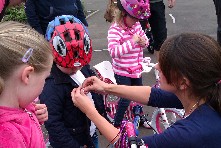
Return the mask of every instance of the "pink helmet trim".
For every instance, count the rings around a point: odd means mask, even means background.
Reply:
[[[128,13],[132,16],[138,19],[147,19],[149,18],[151,14],[150,13],[150,7],[149,0],[120,0],[121,4],[127,13]]]

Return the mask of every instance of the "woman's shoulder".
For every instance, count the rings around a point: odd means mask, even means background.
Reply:
[[[178,129],[181,131],[183,130],[193,134],[199,134],[198,136],[215,135],[219,135],[220,138],[221,134],[221,116],[207,104],[202,104],[204,105],[199,106],[194,112],[184,119],[178,121],[170,127],[177,129]]]
[[[210,106],[211,105],[205,104],[200,105],[196,110],[195,108],[194,112],[186,119],[190,118],[188,119],[192,120],[196,120],[200,122],[205,124],[204,126],[206,126],[206,124],[209,124],[209,126],[217,126],[215,127],[219,126],[221,129],[221,115]]]

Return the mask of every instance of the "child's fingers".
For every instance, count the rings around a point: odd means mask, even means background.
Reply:
[[[39,110],[47,107],[46,106],[45,104],[44,104],[35,104],[35,110]]]
[[[40,109],[35,111],[36,116],[39,122],[40,123],[44,122],[48,120],[48,114],[47,107]]]
[[[35,111],[36,115],[40,115],[48,113],[47,112],[47,107],[45,105],[45,108],[42,108]]]
[[[40,115],[38,115],[37,118],[39,122],[40,123],[44,122],[48,120],[48,115],[44,114]]]
[[[74,88],[71,93],[72,101],[75,106],[76,99],[75,101],[76,88]]]

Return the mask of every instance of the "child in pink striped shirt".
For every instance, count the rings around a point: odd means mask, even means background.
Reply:
[[[111,26],[108,31],[108,50],[112,58],[112,62],[113,70],[114,71],[117,84],[126,85],[142,85],[142,78],[140,74],[142,70],[141,63],[143,59],[143,48],[148,46],[149,42],[145,34],[140,25],[139,20],[143,19],[147,19],[150,15],[149,2],[148,0],[118,0],[117,5],[119,10],[116,12],[116,16],[115,20]],[[124,114],[130,102],[128,99],[121,98],[118,104],[118,108],[115,117],[115,121],[114,125],[119,127],[124,115]]]

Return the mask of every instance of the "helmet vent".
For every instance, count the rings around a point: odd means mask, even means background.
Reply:
[[[80,34],[78,30],[76,30],[74,31],[75,35],[75,39],[77,40],[80,40]]]
[[[79,51],[74,51],[74,58],[78,58],[79,57],[78,52]]]
[[[59,19],[61,20],[59,20],[61,25],[64,25],[65,24],[65,20]]]
[[[51,39],[52,37],[54,32],[51,32]]]
[[[65,33],[64,31],[64,35],[65,41],[69,41],[68,42],[72,40],[70,36],[69,32],[66,31]]]
[[[72,19],[69,20],[72,25],[74,21],[73,19]]]

